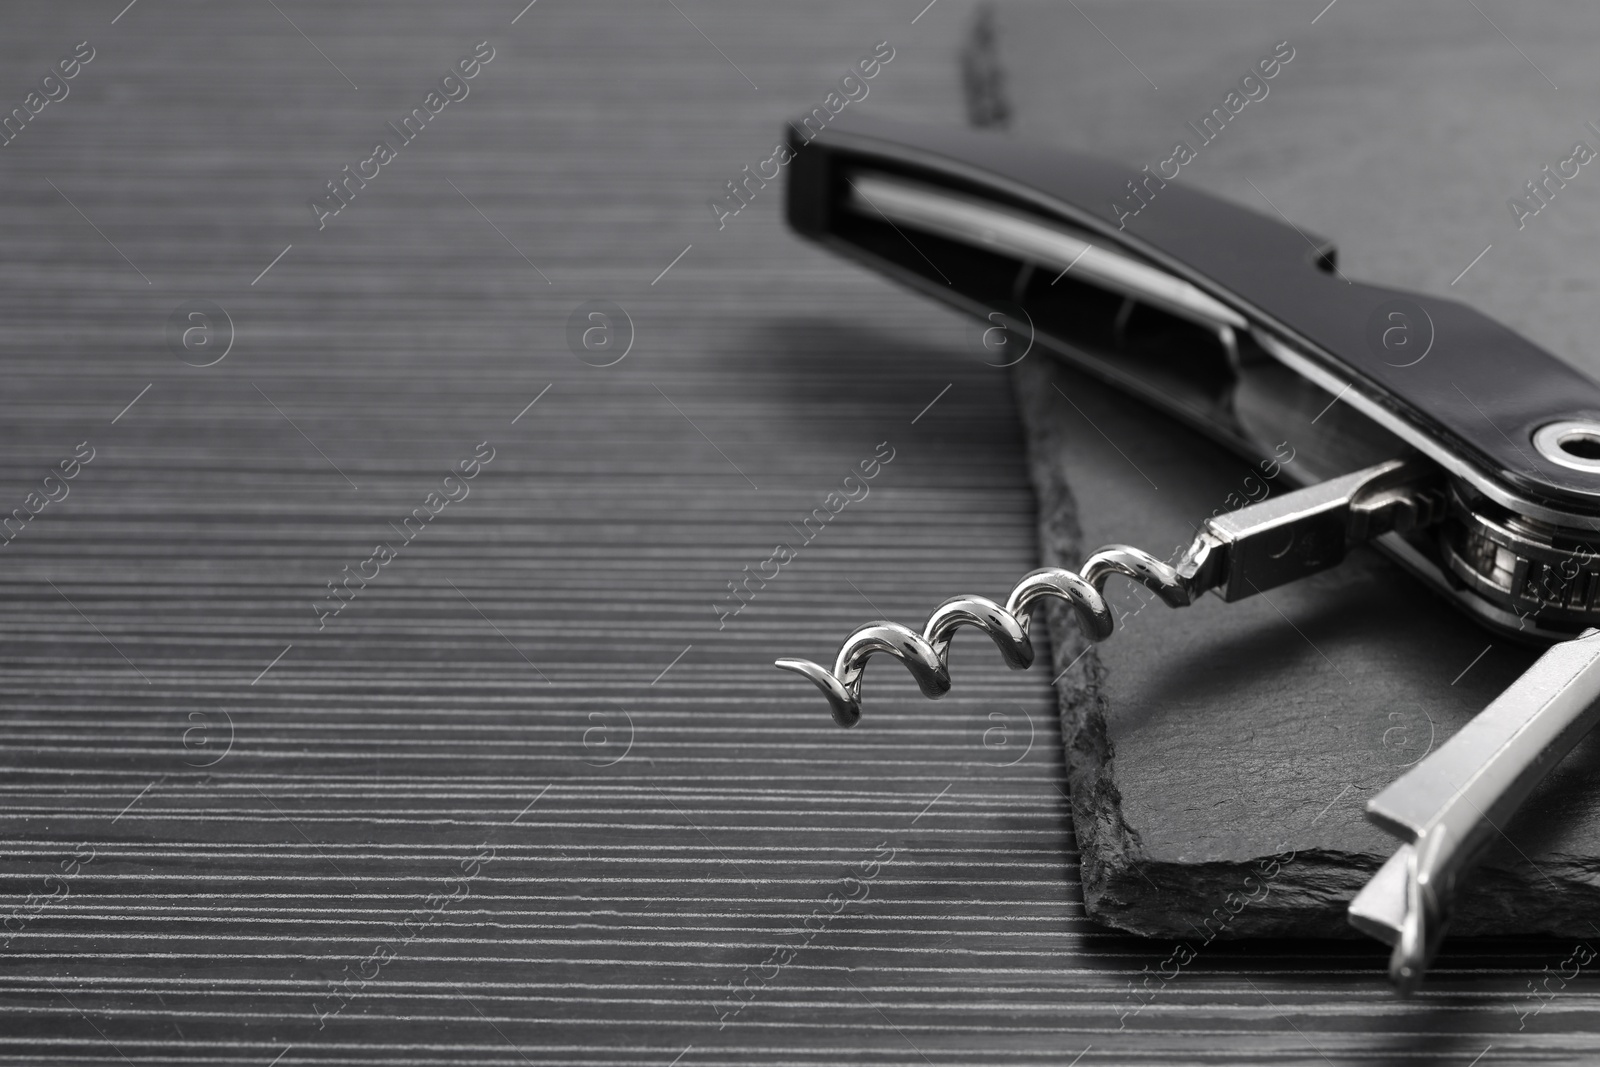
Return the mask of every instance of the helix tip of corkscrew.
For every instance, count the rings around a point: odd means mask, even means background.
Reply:
[[[829,700],[834,720],[840,727],[849,728],[858,724],[861,716],[860,697],[853,696],[833,674],[819,664],[808,660],[793,658],[781,658],[774,661],[774,667],[801,675],[812,681]]]

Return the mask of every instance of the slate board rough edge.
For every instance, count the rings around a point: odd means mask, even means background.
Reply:
[[[1376,869],[1369,858],[1325,850],[1294,850],[1294,842],[1284,842],[1278,864],[1268,852],[1247,863],[1182,864],[1179,871],[1145,858],[1138,836],[1122,819],[1120,798],[1108,767],[1116,756],[1107,733],[1103,665],[1065,604],[1051,600],[1044,611],[1059,677],[1057,687],[1072,814],[1081,857],[1084,906],[1091,919],[1144,936],[1250,937],[1255,936],[1357,936],[1344,920],[1345,905]],[[1042,565],[1076,568],[1087,553],[1078,523],[1075,499],[1056,457],[1065,446],[1048,417],[1050,364],[1026,362],[1013,369],[1013,382],[1026,431],[1028,464],[1038,500],[1038,530]],[[1270,915],[1241,902],[1269,891],[1280,898]]]

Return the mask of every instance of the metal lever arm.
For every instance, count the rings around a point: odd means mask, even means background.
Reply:
[[[1415,989],[1435,953],[1451,914],[1454,896],[1465,875],[1500,834],[1503,826],[1541,779],[1600,719],[1600,630],[1590,629],[1574,640],[1554,645],[1519,679],[1441,747],[1368,802],[1368,818],[1406,842],[1349,905],[1349,918],[1356,927],[1395,946],[1390,963],[1390,977],[1403,994]]]

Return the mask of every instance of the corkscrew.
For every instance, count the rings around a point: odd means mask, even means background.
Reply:
[[[1034,655],[1029,636],[1031,612],[1052,597],[1070,604],[1084,636],[1097,642],[1114,632],[1114,616],[1103,595],[1106,582],[1117,573],[1143,585],[1171,608],[1186,607],[1204,592],[1215,591],[1226,601],[1237,600],[1337,564],[1352,546],[1389,532],[1405,533],[1430,524],[1442,513],[1442,496],[1425,466],[1396,459],[1207,520],[1201,531],[1174,567],[1132,546],[1110,545],[1093,552],[1080,571],[1046,567],[1024,576],[1003,605],[978,595],[948,599],[935,610],[920,633],[898,623],[882,621],[861,626],[844,641],[831,672],[812,661],[785,658],[774,665],[810,678],[829,700],[836,723],[848,727],[859,722],[861,686],[867,661],[875,652],[890,655],[908,667],[924,695],[936,699],[949,691],[948,652],[956,630],[966,625],[986,632],[1012,669],[1030,668]]]
[[[1027,574],[1001,603],[976,594],[947,600],[917,630],[888,620],[868,623],[847,636],[831,667],[796,657],[775,661],[818,687],[841,727],[860,721],[866,663],[878,653],[902,662],[927,698],[948,693],[950,644],[963,626],[980,629],[1014,670],[1032,665],[1031,614],[1048,600],[1064,600],[1088,640],[1103,641],[1115,628],[1104,590],[1115,575],[1143,585],[1170,607],[1183,608],[1208,591],[1232,602],[1337,566],[1356,545],[1370,543],[1491,630],[1552,647],[1487,709],[1368,803],[1368,817],[1403,842],[1349,906],[1351,923],[1393,945],[1389,975],[1403,993],[1419,983],[1448,925],[1457,889],[1531,790],[1600,714],[1600,385],[1466,304],[1354,282],[1339,273],[1332,243],[1153,172],[968,131],[855,119],[817,133],[792,131],[786,217],[797,233],[942,302],[1024,334],[1030,342],[1217,440],[1249,461],[1271,461],[1271,444],[1295,427],[1298,463],[1282,471],[1298,488],[1208,520],[1175,564],[1124,544],[1097,549],[1078,571],[1050,567]]]

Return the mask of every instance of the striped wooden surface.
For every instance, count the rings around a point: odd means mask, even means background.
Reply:
[[[0,970],[0,1063],[882,1063],[1468,1061],[1487,1045],[1573,1061],[1593,1003],[1579,982],[1517,1029],[1527,980],[1562,958],[1481,945],[1455,953],[1426,997],[1394,1002],[1366,944],[1214,946],[1132,1018],[1130,992],[1172,950],[1100,930],[1082,919],[1048,674],[1010,674],[975,644],[959,649],[960,689],[933,707],[897,672],[875,671],[869,719],[844,735],[806,685],[769,667],[781,653],[822,656],[866,616],[915,619],[953,590],[1001,590],[1035,561],[1032,506],[1008,380],[983,363],[967,324],[797,243],[782,229],[774,185],[719,231],[704,200],[770,151],[785,116],[817,105],[849,65],[884,39],[897,49],[860,106],[932,121],[964,120],[956,56],[973,12],[965,3],[761,7],[718,3],[396,5],[7,5],[0,42],[7,107],[80,39],[96,56],[0,155],[4,392],[0,396],[0,513],[21,506],[81,441],[95,458],[5,546],[0,654],[0,884],[10,919]],[[305,203],[482,39],[496,57],[322,232]],[[720,627],[714,604],[746,565],[757,568],[881,441],[895,458],[739,615]],[[495,457],[323,630],[316,621],[326,582],[365,559],[483,441]],[[568,316],[602,298],[627,309],[636,344],[615,367],[587,366],[567,348]],[[195,299],[224,307],[237,333],[226,359],[197,369],[169,351],[168,318]]]

